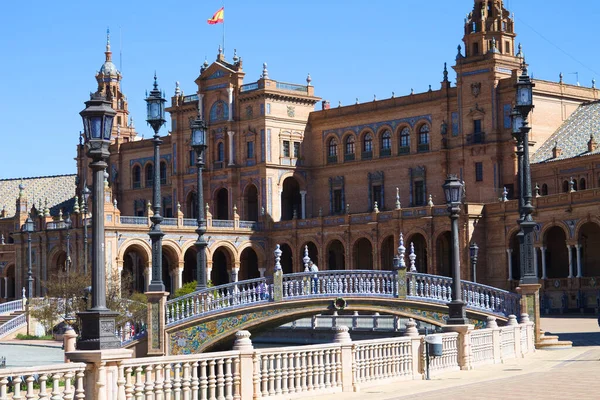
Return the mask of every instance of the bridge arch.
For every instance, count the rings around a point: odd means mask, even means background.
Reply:
[[[360,270],[374,270],[373,261],[373,245],[370,239],[364,236],[355,240],[352,246],[352,265],[351,269]]]
[[[326,265],[321,269],[328,270],[346,270],[345,247],[342,240],[337,239],[333,239],[328,242],[326,249]]]

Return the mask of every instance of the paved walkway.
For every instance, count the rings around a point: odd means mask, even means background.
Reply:
[[[574,340],[574,348],[559,350],[539,350],[525,358],[510,360],[503,364],[482,366],[472,371],[458,371],[443,374],[428,381],[402,381],[387,385],[364,388],[359,393],[348,393],[311,397],[305,399],[332,400],[346,399],[377,400],[415,399],[424,400],[455,399],[477,399],[494,400],[518,398],[531,400],[542,399],[600,399],[600,355],[600,330],[596,318],[543,318],[541,323],[544,330],[553,334],[559,334],[561,340]]]

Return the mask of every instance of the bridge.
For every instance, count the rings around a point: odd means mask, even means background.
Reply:
[[[419,320],[438,326],[445,326],[448,316],[447,304],[452,298],[452,278],[400,270],[394,271],[353,270],[308,272],[288,274],[277,271],[274,276],[235,282],[198,291],[166,302],[164,314],[165,318],[166,352],[171,355],[199,353],[212,348],[219,343],[232,341],[236,332],[242,330],[261,332],[307,316],[335,311],[375,312]],[[501,324],[506,322],[511,314],[520,315],[519,295],[481,284],[462,281],[462,297],[466,304],[467,317],[476,328],[483,328],[488,317],[493,316]]]

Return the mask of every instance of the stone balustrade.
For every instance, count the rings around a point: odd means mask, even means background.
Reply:
[[[125,350],[111,350],[96,352],[68,352],[69,359],[85,361],[58,365],[23,368],[0,369],[0,400],[17,398],[38,399],[83,399],[101,398],[107,400],[126,399],[246,399],[299,397],[360,390],[369,387],[406,379],[422,379],[425,372],[425,341],[415,330],[407,329],[407,337],[352,341],[347,326],[337,326],[334,343],[317,345],[263,349],[254,349],[248,331],[238,331],[233,350],[212,353],[130,359],[132,353]],[[442,333],[443,356],[430,358],[430,370],[434,375],[460,369],[469,370],[486,363],[502,363],[506,358],[521,357],[533,350],[534,325],[524,313],[520,325],[512,315],[508,326],[498,328],[494,317],[489,317],[487,328],[474,331],[471,325],[445,327],[452,332]]]

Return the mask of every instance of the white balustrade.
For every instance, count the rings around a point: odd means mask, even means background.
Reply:
[[[510,358],[515,358],[515,339],[516,341],[515,333],[516,329],[512,326],[507,326],[502,328],[501,327],[500,342],[501,354],[503,359]],[[517,339],[520,340],[520,337]]]
[[[19,299],[17,300],[16,300],[0,304],[0,314],[4,314],[9,313],[16,311],[23,311],[24,309],[24,303],[23,299]]]
[[[471,332],[470,336],[471,340],[471,351],[473,359],[472,360],[473,365],[479,365],[493,363],[494,361],[494,354],[493,331],[492,329],[479,329]]]
[[[411,379],[416,371],[413,371],[413,359],[412,338],[408,337],[391,339],[382,339],[358,341],[352,346],[353,362],[352,370],[354,378],[354,384],[363,386],[367,382],[379,381],[392,378],[399,378],[403,377]]]
[[[51,398],[52,400],[75,399],[84,399],[86,396],[84,381],[86,363],[69,363],[67,364],[59,364],[47,366],[41,366],[21,368],[12,368],[0,369],[0,400],[17,399],[46,399]]]
[[[15,317],[0,326],[0,339],[9,334],[22,327],[26,325],[27,321],[26,314],[22,314]]]
[[[458,349],[458,338],[459,334],[455,332],[442,333],[442,348],[443,352],[441,357],[430,357],[430,373],[443,371],[445,372],[459,370]],[[425,347],[423,344],[421,353],[422,361],[422,365],[425,365]]]
[[[395,272],[389,271],[374,271],[353,270],[349,271],[330,271],[306,272],[290,274],[284,274],[283,279],[283,298],[289,298],[320,295],[372,295],[384,297],[391,297],[395,295],[397,286],[397,276]]]

